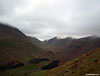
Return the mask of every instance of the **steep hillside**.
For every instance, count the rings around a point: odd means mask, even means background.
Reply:
[[[35,58],[50,58],[54,57],[53,54],[53,53],[48,52],[44,50],[37,46],[38,45],[32,44],[34,43],[30,41],[30,38],[25,35],[20,31],[16,28],[8,26],[9,25],[1,24],[0,22],[0,66],[3,66],[14,61],[14,62],[18,61],[17,62],[27,63],[30,59]]]
[[[44,74],[43,76],[86,76],[86,74],[97,74],[92,76],[95,76],[100,75],[100,48],[93,50],[90,52],[86,54],[81,57],[68,62],[66,64],[53,69]]]
[[[41,46],[42,46],[43,42],[36,38],[35,37],[31,37],[29,36],[31,42],[36,45]]]
[[[61,64],[64,64],[66,61],[71,60],[80,56],[87,53],[92,50],[99,47],[100,43],[100,38],[95,36],[91,36],[87,37],[78,39],[72,38],[69,37],[64,39],[60,39],[56,37],[51,39],[47,41],[45,41],[45,45],[47,45],[47,48],[53,50],[51,51],[55,52],[60,61]]]

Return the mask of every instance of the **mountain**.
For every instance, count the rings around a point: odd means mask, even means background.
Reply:
[[[31,42],[35,45],[41,46],[43,43],[43,42],[36,38],[35,37],[31,37],[29,36]]]
[[[91,76],[88,74],[93,74],[91,75],[96,76],[98,75],[99,76],[100,72],[100,48],[96,48],[98,49],[91,50],[91,52],[89,52],[86,54],[78,58],[74,59],[70,61],[65,64],[53,69],[52,69],[44,74],[43,76],[84,76],[88,75]],[[94,74],[96,74],[96,75],[92,75]]]
[[[48,49],[44,49],[47,47],[44,45],[44,42],[39,40],[40,39],[38,39],[34,37],[30,37],[29,35],[30,41],[31,43],[32,41],[32,44],[36,45],[41,48],[47,51],[50,51]]]
[[[62,39],[55,37],[49,40],[45,41],[44,42],[48,49],[52,49],[50,50],[53,51],[57,56],[60,61],[60,64],[64,64],[65,62],[73,59],[79,57],[84,54],[85,54],[94,49],[99,47],[100,43],[100,38],[96,36],[90,36],[88,37],[77,39],[69,37]]]
[[[18,29],[5,24],[0,23],[0,76],[42,76],[43,73],[47,72],[47,75],[44,76],[80,76],[82,74],[88,72],[86,73],[92,72],[91,70],[96,70],[96,69],[100,70],[98,65],[100,62],[99,58],[100,42],[100,38],[96,36],[90,36],[83,38],[78,39],[69,37],[65,38],[59,38],[55,37],[51,39],[43,41],[41,41],[38,39],[34,37],[31,37],[27,36],[22,32]],[[93,71],[95,73],[99,72],[97,71]],[[89,65],[93,66],[91,69],[90,66]],[[82,69],[84,71],[78,71]],[[94,67],[95,66],[96,64],[96,67]],[[86,68],[84,67],[87,66]],[[84,70],[86,69],[87,71]],[[97,48],[99,49],[96,49]],[[82,56],[83,55],[85,56]],[[56,67],[58,68],[55,68]],[[53,69],[54,68],[56,69]],[[51,69],[53,70],[50,70]],[[67,74],[68,72],[68,75]]]
[[[26,35],[16,28],[14,27],[9,26],[5,24],[0,23],[0,66],[1,70],[4,65],[4,67],[8,65],[8,64],[12,64],[14,65],[20,63],[26,64],[27,63],[32,59],[37,58],[38,60],[38,58],[40,59],[41,58],[54,59],[55,57],[53,53],[51,52],[49,52],[41,48],[33,42],[32,43],[31,38],[27,37]]]

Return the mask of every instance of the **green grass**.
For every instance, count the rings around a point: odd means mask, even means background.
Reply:
[[[10,75],[19,76],[24,76],[25,74],[25,70],[24,70],[20,68],[16,68],[18,69],[9,70],[2,72],[0,72],[0,76],[12,76]]]
[[[30,73],[30,76],[41,76],[49,70],[40,70],[35,72],[34,71],[31,75]]]
[[[12,76],[10,75],[19,76],[25,76],[25,73],[28,73],[29,74],[39,69],[38,68],[38,67],[34,65],[28,64],[22,67],[19,67],[14,69],[10,69],[5,71],[0,72],[0,76]]]
[[[22,68],[22,69],[27,70],[34,70],[38,69],[38,67],[34,65],[30,64],[28,64],[23,67]]]
[[[40,76],[48,71],[46,70],[40,70],[41,67],[48,64],[50,62],[46,61],[44,62],[42,62],[37,65],[37,64],[32,65],[34,64],[25,64],[24,66],[13,69],[9,69],[5,71],[0,72],[0,76],[12,76],[10,75],[19,76],[25,76],[26,72],[29,76]]]
[[[0,71],[0,76],[13,76],[11,75],[18,76],[25,76],[26,72],[29,76],[42,76],[45,72],[46,74],[47,70],[41,70],[37,67],[32,65],[25,65],[24,67],[20,67],[15,69],[11,69],[1,72]]]

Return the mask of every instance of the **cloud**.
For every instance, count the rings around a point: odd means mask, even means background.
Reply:
[[[18,28],[22,31],[27,35],[29,35],[37,37],[40,39],[47,39],[55,36],[62,37],[69,36],[73,36],[77,37],[89,35],[96,35],[100,36],[99,29],[100,31],[100,8],[99,10],[100,4],[100,0],[8,0],[10,1],[4,0],[0,0],[0,21],[3,22],[8,23]]]

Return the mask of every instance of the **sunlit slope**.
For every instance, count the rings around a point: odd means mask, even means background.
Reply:
[[[75,59],[67,63],[66,64],[59,67],[51,70],[47,72],[44,76],[86,76],[86,74],[100,74],[100,48],[99,48],[97,49],[96,49],[91,52],[90,52],[87,54],[77,59]]]

